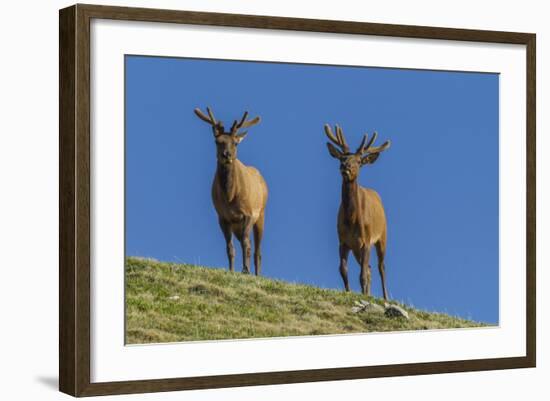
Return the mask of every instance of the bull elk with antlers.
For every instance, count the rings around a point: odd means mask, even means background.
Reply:
[[[360,279],[362,291],[365,295],[370,295],[371,279],[371,268],[369,264],[369,259],[371,246],[375,245],[378,258],[378,267],[381,278],[384,299],[388,301],[388,296],[385,279],[385,269],[384,260],[386,249],[387,229],[385,213],[380,196],[374,190],[362,187],[357,182],[360,169],[363,165],[375,163],[381,152],[390,147],[390,140],[378,147],[372,146],[377,136],[375,131],[369,141],[366,133],[360,145],[354,153],[351,152],[340,127],[336,125],[336,135],[327,123],[324,127],[327,137],[331,140],[327,144],[330,155],[340,161],[340,170],[342,177],[342,198],[339,210],[337,226],[339,241],[340,272],[347,292],[349,290],[347,261],[350,249],[361,268]]]
[[[256,168],[244,165],[237,158],[237,146],[245,137],[248,133],[239,131],[261,122],[259,117],[247,121],[248,112],[245,112],[240,121],[235,120],[229,131],[225,131],[223,123],[216,120],[212,111],[207,106],[207,116],[198,107],[193,112],[202,120],[210,124],[214,135],[217,152],[217,167],[212,187],[212,200],[217,213],[220,226],[225,238],[230,271],[234,271],[234,261],[235,253],[232,241],[232,235],[235,235],[241,244],[243,257],[243,273],[250,273],[251,244],[250,239],[250,232],[253,231],[255,248],[254,252],[255,274],[260,276],[261,268],[261,251],[260,247],[264,229],[264,214],[268,193],[267,186],[262,176]]]

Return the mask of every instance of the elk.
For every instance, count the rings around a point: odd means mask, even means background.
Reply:
[[[360,282],[363,295],[370,295],[371,279],[371,268],[369,261],[371,245],[375,246],[378,258],[378,268],[381,279],[384,299],[388,301],[388,295],[385,278],[385,268],[384,261],[386,249],[387,227],[385,214],[381,199],[376,191],[362,187],[358,183],[358,175],[362,166],[374,163],[382,152],[390,147],[390,140],[377,147],[372,146],[377,137],[376,131],[370,139],[366,133],[360,145],[353,154],[350,150],[342,130],[338,125],[335,126],[336,134],[334,134],[330,126],[326,123],[323,130],[330,141],[327,145],[330,155],[340,161],[340,172],[342,176],[342,183],[341,202],[338,213],[337,226],[339,241],[340,272],[346,291],[349,291],[347,259],[350,249],[361,268]]]
[[[260,276],[261,270],[261,244],[264,228],[264,215],[268,192],[267,186],[262,176],[256,168],[245,165],[237,159],[237,145],[247,136],[247,131],[240,131],[260,123],[260,116],[247,121],[248,113],[246,111],[239,121],[235,120],[227,133],[222,121],[217,121],[211,109],[207,107],[207,116],[198,107],[193,111],[201,120],[211,124],[216,146],[217,166],[212,186],[212,200],[218,216],[218,221],[226,242],[226,249],[230,271],[234,272],[234,264],[235,252],[232,241],[232,235],[235,235],[241,244],[243,259],[243,273],[249,274],[251,253],[250,231],[253,231],[254,239],[254,252],[255,274]]]

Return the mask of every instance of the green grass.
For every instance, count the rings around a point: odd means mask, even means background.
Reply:
[[[444,314],[421,311],[401,304],[408,312],[410,319],[387,317],[383,314],[374,312],[353,313],[351,309],[357,301],[368,298],[360,294],[326,289],[237,273],[231,273],[224,269],[217,269],[184,264],[163,263],[154,260],[130,257],[126,261],[126,340],[127,344],[170,342],[200,340],[239,339],[250,338],[392,331],[458,328],[486,326],[484,324],[454,317]],[[383,305],[383,300],[368,297],[369,301]]]

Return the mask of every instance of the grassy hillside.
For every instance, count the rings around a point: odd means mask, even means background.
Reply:
[[[348,293],[236,273],[230,273],[225,269],[216,269],[183,264],[163,263],[149,259],[128,258],[126,262],[126,321],[127,325],[126,342],[130,344],[142,343],[263,337],[269,337],[385,331],[472,327],[481,326],[482,324],[438,313],[429,313],[401,305],[409,313],[409,320],[402,317],[388,317],[378,312],[363,312],[355,313],[351,310],[356,301],[365,300],[364,296],[358,293]],[[371,297],[368,301],[383,305],[383,301]]]

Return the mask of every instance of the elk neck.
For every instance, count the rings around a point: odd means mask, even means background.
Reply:
[[[228,164],[218,163],[216,172],[222,191],[222,192],[227,199],[229,201],[233,200],[237,191],[237,171],[236,173],[238,160],[236,158],[232,163]]]
[[[345,215],[348,222],[352,223],[358,220],[360,212],[359,203],[359,187],[357,179],[350,181],[343,179],[342,182],[342,204]]]

